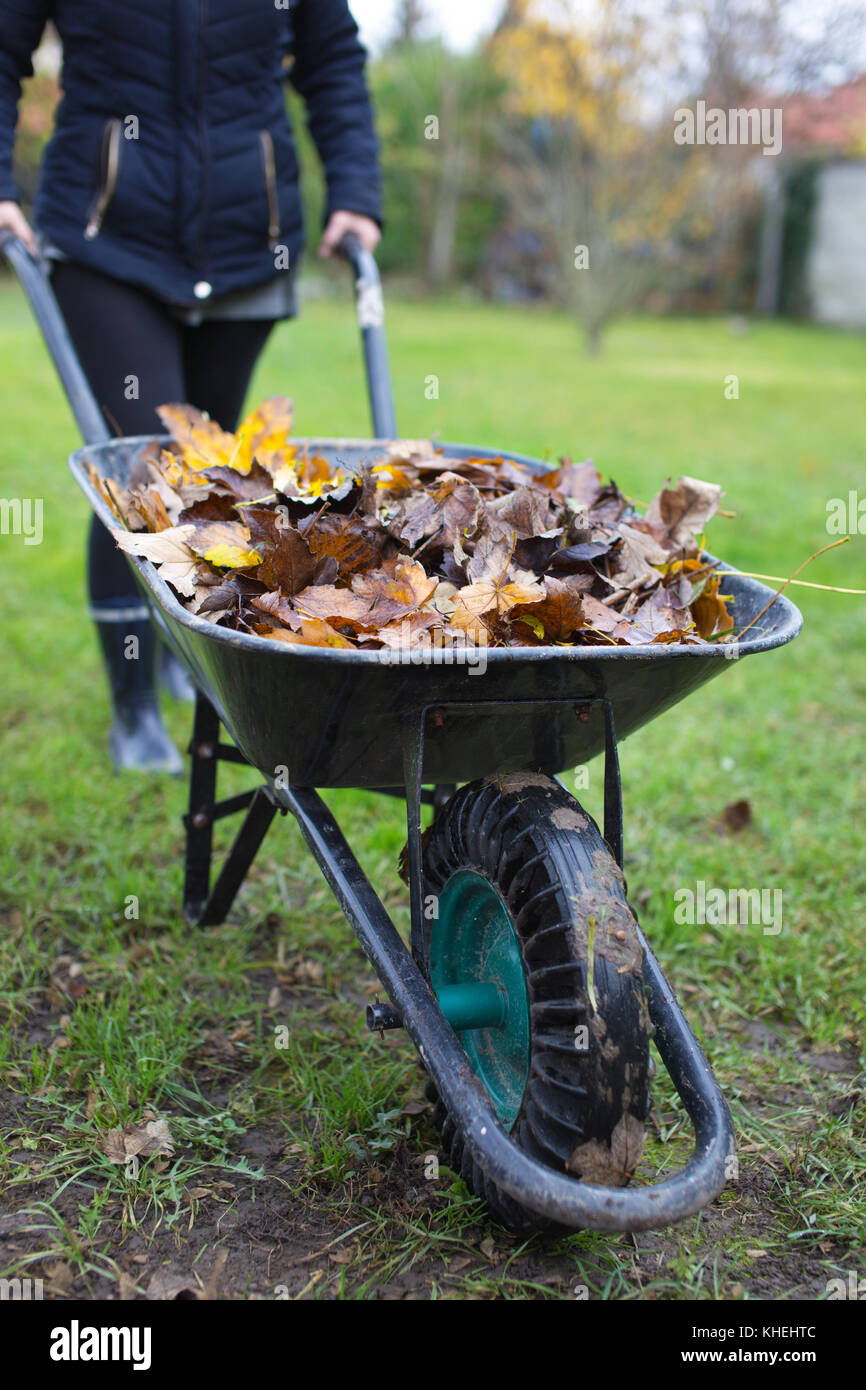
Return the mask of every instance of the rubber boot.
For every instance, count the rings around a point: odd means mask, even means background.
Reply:
[[[129,601],[105,600],[91,605],[91,612],[96,624],[108,674],[114,717],[109,737],[109,751],[116,770],[136,770],[181,774],[183,761],[162,723],[155,691],[157,643],[146,607]]]
[[[188,703],[194,703],[196,698],[196,688],[186,669],[166,644],[159,642],[159,680],[162,687],[173,699]]]

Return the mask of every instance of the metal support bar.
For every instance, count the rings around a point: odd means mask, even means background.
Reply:
[[[248,811],[213,889],[204,905],[193,919],[195,924],[204,927],[218,924],[224,921],[279,807],[269,787],[261,786],[252,793]]]
[[[210,702],[199,690],[197,694],[192,738],[189,747],[191,759],[189,808],[184,820],[186,836],[184,911],[187,920],[200,926],[213,925],[224,920],[277,810],[273,794],[268,787],[259,787],[220,801],[216,800],[218,762],[248,763],[240,751],[220,741],[221,720]],[[214,823],[244,809],[247,813],[213,890],[210,886]]]
[[[259,789],[257,788],[252,790],[238,794],[215,803],[211,812],[211,819],[215,822],[246,809],[251,803]]]
[[[604,813],[604,837],[619,868],[623,868],[623,815],[622,792],[617,739],[612,704],[605,698],[603,704],[605,723]]]
[[[422,835],[420,814],[422,798],[424,728],[427,707],[420,711],[407,715],[403,727],[403,754],[407,823],[408,873],[410,892],[410,943],[413,956],[425,978],[429,980],[429,951],[427,947],[427,932],[423,911]]]
[[[423,788],[420,799],[422,804],[438,806],[437,795],[445,790],[449,796],[453,793],[454,788],[437,788]],[[405,800],[405,790],[400,788],[372,787],[366,790],[379,795],[384,795],[401,800]]]
[[[196,921],[208,895],[212,852],[213,810],[216,797],[217,761],[213,754],[219,739],[220,721],[215,709],[199,690],[196,697],[192,739],[190,745],[191,762],[188,813],[184,820],[186,832],[184,900],[184,910],[188,920]]]
[[[248,760],[238,748],[233,745],[219,743],[216,745],[215,756],[218,761],[229,762],[242,765],[251,766]]]

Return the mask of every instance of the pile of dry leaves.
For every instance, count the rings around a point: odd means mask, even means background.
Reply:
[[[708,642],[733,629],[714,566],[702,562],[700,536],[722,497],[719,487],[685,477],[659,493],[642,517],[591,462],[562,461],[557,470],[539,474],[507,458],[451,459],[427,441],[396,441],[374,462],[354,472],[289,441],[293,408],[286,398],[266,400],[231,436],[191,406],[167,405],[158,412],[173,441],[169,449],[154,448],[137,463],[128,490],[90,470],[94,483],[127,529],[113,531],[121,549],[154,562],[190,612],[232,629],[287,643],[371,650],[415,645],[450,646],[630,645]]]

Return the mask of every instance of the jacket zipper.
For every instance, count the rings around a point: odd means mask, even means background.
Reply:
[[[265,130],[260,133],[264,164],[269,216],[268,229],[268,236],[270,249],[274,249],[279,241],[280,233],[280,220],[276,173],[276,167],[273,138],[270,131]]]
[[[84,234],[86,239],[91,240],[99,235],[107,210],[116,190],[120,161],[120,143],[122,135],[122,124],[119,118],[112,118],[106,125],[103,136],[102,149],[100,189],[92,206]]]

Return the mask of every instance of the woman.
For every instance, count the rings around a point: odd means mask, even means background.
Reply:
[[[54,289],[92,389],[113,433],[129,435],[162,431],[154,408],[168,401],[190,401],[231,431],[236,427],[253,368],[276,320],[295,316],[294,279],[304,240],[297,157],[284,103],[286,76],[305,100],[310,128],[324,165],[328,192],[321,256],[331,256],[345,232],[354,231],[369,251],[380,240],[381,202],[378,150],[358,31],[345,0],[138,0],[134,7],[111,0],[0,0],[0,224],[49,258]],[[93,520],[88,559],[90,600],[109,674],[114,710],[110,747],[116,767],[179,770],[180,759],[160,720],[155,694],[156,642],[124,558],[100,523]],[[20,85],[49,18],[64,42],[63,95],[41,169],[32,232],[19,207],[11,163]]]

